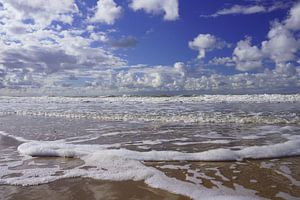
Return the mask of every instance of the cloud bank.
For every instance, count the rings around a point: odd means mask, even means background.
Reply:
[[[75,78],[79,80],[85,78],[85,75],[92,74],[92,71],[85,72],[79,71],[70,72],[73,76],[66,76],[66,74],[59,76],[55,75],[55,79],[51,79],[50,76],[44,82],[44,86],[37,89],[27,88],[22,89],[18,94],[59,95],[68,95],[73,96],[92,95],[97,96],[105,95],[136,94],[149,94],[153,95],[158,94],[213,94],[217,93],[228,94],[263,93],[279,93],[296,92],[300,86],[300,69],[295,70],[292,74],[286,71],[270,70],[263,71],[265,72],[253,74],[245,73],[230,75],[226,75],[211,73],[201,72],[201,70],[195,71],[186,66],[182,63],[176,63],[172,66],[139,66],[128,69],[110,69],[99,71],[94,71],[92,76],[89,75],[90,80],[84,82],[85,87],[77,87],[71,84],[63,84],[60,82],[66,79]],[[11,90],[5,88],[0,91],[4,94],[10,94]]]
[[[43,79],[47,79],[50,74],[60,73],[67,70],[91,68],[94,69],[103,69],[126,64],[126,61],[119,57],[114,55],[112,51],[99,47],[95,48],[92,44],[104,38],[102,33],[93,32],[93,34],[89,34],[85,29],[72,28],[66,29],[61,28],[61,23],[72,23],[74,15],[78,14],[78,10],[76,4],[72,1],[52,1],[47,3],[39,1],[12,1],[3,2],[0,11],[0,55],[1,75],[2,79],[1,86],[10,88],[31,87],[43,87]],[[88,33],[88,37],[82,35]]]

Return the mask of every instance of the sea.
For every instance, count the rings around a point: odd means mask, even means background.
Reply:
[[[300,199],[300,95],[262,94],[258,95],[214,95],[147,97],[131,96],[107,97],[0,97],[0,199],[38,199],[52,191],[53,195],[62,192],[54,199],[60,199],[90,185],[85,199],[226,199]],[[92,189],[104,183],[109,184],[105,189]],[[70,189],[75,183],[81,183],[81,187]],[[117,196],[118,190],[123,192],[123,197]],[[40,195],[33,196],[34,191]],[[140,192],[141,188],[148,192]]]

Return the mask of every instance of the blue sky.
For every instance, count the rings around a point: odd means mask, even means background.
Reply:
[[[280,9],[270,13],[262,13],[250,15],[230,15],[222,17],[200,17],[203,15],[209,15],[223,8],[227,8],[226,4],[232,5],[231,1],[207,1],[190,0],[187,2],[183,1],[179,1],[179,6],[180,19],[173,21],[169,21],[161,20],[161,15],[149,15],[142,12],[135,13],[130,10],[126,10],[123,17],[116,24],[120,31],[119,36],[123,34],[127,35],[131,35],[137,38],[139,42],[137,46],[129,50],[127,54],[130,63],[135,64],[144,63],[152,65],[170,65],[177,61],[188,62],[196,58],[198,53],[188,48],[187,42],[196,37],[200,33],[204,34],[209,33],[220,37],[230,43],[235,44],[247,35],[252,36],[254,43],[258,43],[265,39],[270,25],[270,21],[276,19],[283,19],[286,15],[288,8]],[[218,51],[211,52],[206,60],[215,56],[226,56],[231,53],[233,48],[229,48]],[[248,5],[241,1],[243,5]]]
[[[273,0],[225,0],[221,1],[201,0],[74,0],[38,0],[34,1],[16,0],[0,0],[0,95],[87,95],[163,93],[246,93],[283,92],[292,93],[299,92],[300,58],[300,2],[296,0],[277,1]]]

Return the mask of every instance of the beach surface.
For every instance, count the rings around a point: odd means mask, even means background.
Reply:
[[[87,98],[45,97],[0,97],[0,199],[72,199],[300,199],[300,193],[300,109],[300,95],[209,95],[194,97],[111,97]]]

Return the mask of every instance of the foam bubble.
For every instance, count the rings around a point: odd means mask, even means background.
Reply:
[[[203,186],[178,180],[167,176],[162,172],[152,167],[148,167],[143,164],[141,160],[153,159],[154,157],[160,156],[160,153],[165,154],[163,157],[169,159],[173,152],[152,152],[148,153],[136,152],[124,149],[116,149],[112,150],[108,149],[102,149],[102,147],[90,145],[77,145],[55,144],[55,142],[40,142],[36,141],[25,143],[19,146],[18,150],[22,153],[29,155],[42,156],[51,155],[64,156],[75,155],[80,158],[85,162],[84,166],[90,167],[85,170],[83,166],[74,168],[75,169],[64,170],[64,174],[60,176],[54,176],[55,172],[60,170],[58,169],[26,169],[22,170],[24,176],[3,180],[1,181],[11,184],[31,185],[50,182],[61,178],[76,177],[87,177],[96,179],[118,181],[132,180],[137,181],[143,181],[151,187],[162,189],[181,195],[187,196],[193,199],[207,199],[215,196],[216,198],[223,197],[227,194],[228,198],[231,197],[235,198],[235,196],[230,196],[240,192],[222,186],[217,190],[208,189]],[[71,147],[72,153],[66,153]]]
[[[174,193],[184,195],[196,199],[255,199],[257,196],[248,194],[240,196],[244,191],[239,189],[235,190],[228,189],[221,185],[216,189],[208,189],[200,185],[182,181],[167,176],[162,172],[152,167],[145,166],[142,161],[151,161],[156,160],[163,161],[180,160],[215,161],[238,160],[253,158],[268,158],[300,155],[300,136],[291,136],[286,142],[271,145],[244,147],[240,150],[223,149],[223,148],[194,153],[186,153],[174,151],[155,151],[141,152],[124,149],[109,149],[110,147],[103,145],[94,145],[74,144],[66,143],[62,141],[30,141],[19,145],[18,150],[21,153],[28,156],[49,156],[72,157],[80,158],[84,163],[83,165],[69,169],[62,170],[59,166],[48,168],[28,168],[22,169],[22,174],[17,177],[4,178],[0,180],[1,184],[33,185],[37,184],[46,183],[63,178],[76,177],[85,177],[104,180],[122,181],[127,180],[143,181],[151,187],[167,190]],[[0,177],[4,177],[15,172],[9,165],[1,167]],[[64,171],[61,175],[55,174],[59,171]]]
[[[18,148],[18,151],[24,154],[32,156],[50,156],[73,157],[80,157],[91,154],[95,152],[111,155],[121,156],[128,159],[143,161],[182,161],[180,160],[189,161],[223,161],[236,160],[251,159],[274,158],[293,156],[300,156],[300,136],[290,136],[291,140],[282,143],[260,146],[255,146],[245,147],[240,150],[223,149],[225,148],[214,149],[202,152],[192,153],[186,153],[175,151],[155,151],[141,152],[124,149],[105,149],[107,146],[95,145],[80,145],[50,142],[38,142],[34,141],[21,144]]]

